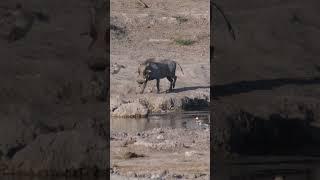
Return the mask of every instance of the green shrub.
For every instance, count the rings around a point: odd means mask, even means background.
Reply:
[[[191,45],[195,43],[195,41],[188,39],[175,39],[175,43],[179,45],[183,45],[186,46]]]

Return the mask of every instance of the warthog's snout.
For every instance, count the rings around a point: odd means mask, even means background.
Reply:
[[[138,84],[142,84],[147,80],[139,79],[138,79],[137,82]]]

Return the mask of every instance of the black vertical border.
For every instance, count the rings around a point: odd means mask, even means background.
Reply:
[[[214,43],[213,38],[214,34],[213,23],[213,1],[215,0],[210,0],[210,24],[209,23],[210,29],[210,56],[209,54],[210,60],[210,102],[209,106],[210,116],[210,176],[209,174],[210,179],[212,179],[214,172],[215,165],[214,160],[214,154],[213,150],[214,142],[213,136],[214,138],[214,132],[213,128],[214,122],[213,101],[214,97],[213,99],[213,79],[214,75],[213,70],[214,52]]]
[[[106,112],[107,127],[108,133],[107,135],[108,137],[107,142],[108,140],[107,144],[108,162],[109,162],[107,166],[107,174],[109,177],[110,179],[110,163],[111,165],[110,158],[110,115],[110,72],[110,0],[106,0],[106,5],[107,3],[106,9],[107,13],[106,14],[106,33],[105,37],[106,45],[106,69],[105,73],[106,73],[106,97]]]

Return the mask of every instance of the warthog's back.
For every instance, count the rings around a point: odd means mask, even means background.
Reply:
[[[176,63],[174,61],[170,60],[162,60],[158,61],[152,60],[150,60],[146,63],[149,63],[149,67],[146,67],[151,70],[150,77],[150,79],[155,79],[169,77],[167,76],[171,77],[175,76],[176,67]]]

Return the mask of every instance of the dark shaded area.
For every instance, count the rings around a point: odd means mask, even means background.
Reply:
[[[22,10],[17,10],[16,18],[1,15],[13,10],[17,1],[2,1],[0,5],[8,8],[0,8],[1,33],[4,38],[0,41],[1,61],[1,75],[0,94],[1,98],[0,155],[0,174],[12,174],[68,176],[99,175],[107,176],[109,167],[109,125],[107,120],[108,114],[109,78],[108,66],[109,62],[107,51],[109,37],[104,37],[109,21],[99,23],[104,29],[96,29],[97,40],[93,45],[91,51],[86,48],[91,39],[80,38],[87,33],[80,33],[90,30],[89,17],[88,11],[94,6],[100,7],[95,1],[51,1],[43,2],[32,0],[22,4]],[[109,7],[100,6],[105,15],[109,16]],[[10,36],[13,43],[8,43],[4,37]],[[85,152],[81,149],[90,149]],[[68,164],[73,164],[71,168]],[[44,156],[47,160],[43,161]]]
[[[192,111],[204,110],[209,107],[209,104],[208,100],[195,98],[190,98],[186,97],[186,98],[182,100],[182,109],[185,110],[194,110]]]
[[[320,143],[319,139],[315,139],[312,133],[312,127],[310,126],[310,122],[314,121],[312,112],[306,111],[304,119],[292,118],[288,118],[284,117],[279,114],[271,114],[267,120],[244,111],[241,112],[228,117],[227,120],[230,124],[230,151],[239,153],[245,155],[266,155],[264,154],[273,155],[309,155],[320,156]]]
[[[107,63],[105,59],[106,58],[94,58],[87,61],[87,62],[89,69],[95,72],[98,72],[105,71],[106,67],[107,67]]]
[[[25,147],[27,146],[24,144],[18,144],[15,146],[10,148],[7,153],[6,156],[6,157],[10,159],[13,158],[13,157],[17,152],[21,150]]]
[[[283,179],[302,180],[316,180],[320,177],[318,173],[319,164],[309,163],[287,163],[281,164],[278,162],[277,164],[271,165],[254,166],[242,165],[225,165],[224,171],[213,174],[213,179],[236,180],[263,180],[270,179],[279,180]]]
[[[176,93],[180,93],[181,92],[193,90],[202,89],[210,88],[210,86],[194,86],[190,87],[186,87],[178,88],[173,89],[173,92]]]
[[[312,180],[319,179],[319,166],[314,170],[309,167],[300,168],[308,163],[315,165],[311,161],[320,155],[320,129],[314,126],[318,122],[310,123],[318,120],[319,110],[319,93],[318,89],[320,83],[318,63],[319,55],[318,51],[319,43],[319,15],[318,2],[314,0],[308,1],[266,1],[262,3],[257,1],[246,1],[224,0],[219,3],[225,10],[236,30],[238,37],[236,41],[232,41],[226,34],[221,18],[212,18],[214,22],[213,38],[211,46],[211,57],[215,57],[211,64],[211,79],[221,84],[212,84],[211,96],[213,124],[211,126],[211,149],[214,154],[212,159],[215,164],[214,168],[213,179],[241,179],[245,180],[260,179],[305,179]],[[229,167],[223,167],[222,162],[238,162],[240,158],[246,164]],[[312,109],[309,111],[299,110],[299,106]],[[304,155],[311,156],[308,161],[302,161]],[[258,164],[255,158],[260,158]],[[296,163],[292,159],[301,161]],[[274,178],[277,176],[285,178]],[[267,164],[272,160],[272,164]]]
[[[222,85],[215,85],[213,88],[213,96],[216,97],[220,97],[233,95],[235,94],[246,93],[258,90],[272,90],[272,89],[287,85],[297,85],[301,86],[308,85],[320,84],[320,78],[316,77],[308,79],[300,78],[285,78],[273,79],[263,80],[247,81],[243,81]]]

